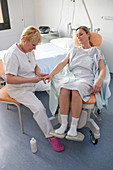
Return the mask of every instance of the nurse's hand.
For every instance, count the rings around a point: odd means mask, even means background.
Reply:
[[[43,80],[43,77],[39,76],[35,76],[37,77],[33,77],[33,83],[37,83],[42,80]]]

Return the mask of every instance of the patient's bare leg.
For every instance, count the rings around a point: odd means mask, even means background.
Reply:
[[[66,131],[68,123],[68,116],[70,105],[70,90],[69,90],[62,88],[60,93],[59,102],[60,111],[61,119],[62,124],[61,124],[60,128],[56,129],[55,132],[55,133],[62,134]]]
[[[67,115],[69,114],[70,106],[70,95],[71,91],[67,89],[61,88],[59,99],[59,100],[60,114]]]
[[[77,136],[77,128],[78,122],[80,115],[82,107],[82,100],[78,92],[78,91],[73,90],[72,93],[71,107],[72,115],[72,120],[71,124],[70,129],[67,134],[67,135],[72,136]]]
[[[81,111],[82,107],[82,99],[78,91],[77,90],[73,90],[72,93],[71,105],[72,117],[77,118],[81,117],[80,116]]]

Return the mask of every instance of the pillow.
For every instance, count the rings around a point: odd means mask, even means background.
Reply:
[[[69,38],[66,37],[62,38],[52,39],[50,42],[55,45],[57,46],[65,49],[68,50],[74,47],[75,46],[73,38]]]

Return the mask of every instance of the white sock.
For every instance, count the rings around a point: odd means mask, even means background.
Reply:
[[[77,127],[79,118],[76,118],[72,117],[72,120],[70,128],[68,132],[67,131],[67,135],[72,136],[77,136]]]
[[[68,123],[67,118],[68,120],[68,115],[61,115],[61,120],[62,124],[61,124],[60,128],[56,129],[55,132],[55,133],[62,134],[66,131]]]

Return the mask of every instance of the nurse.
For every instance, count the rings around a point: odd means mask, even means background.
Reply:
[[[4,66],[6,78],[6,85],[8,94],[17,101],[29,108],[33,113],[33,116],[37,123],[48,140],[52,146],[55,151],[62,151],[64,150],[64,146],[58,141],[58,139],[50,135],[49,132],[54,129],[53,128],[51,123],[46,114],[46,110],[45,108],[39,99],[35,96],[34,92],[37,91],[44,91],[49,90],[49,86],[48,84],[44,84],[42,80],[45,75],[44,73],[41,73],[41,70],[37,64],[35,59],[35,55],[34,50],[35,50],[37,45],[41,42],[41,36],[39,30],[33,26],[30,26],[23,30],[20,40],[20,42],[18,43],[13,44],[7,51],[4,57]]]

